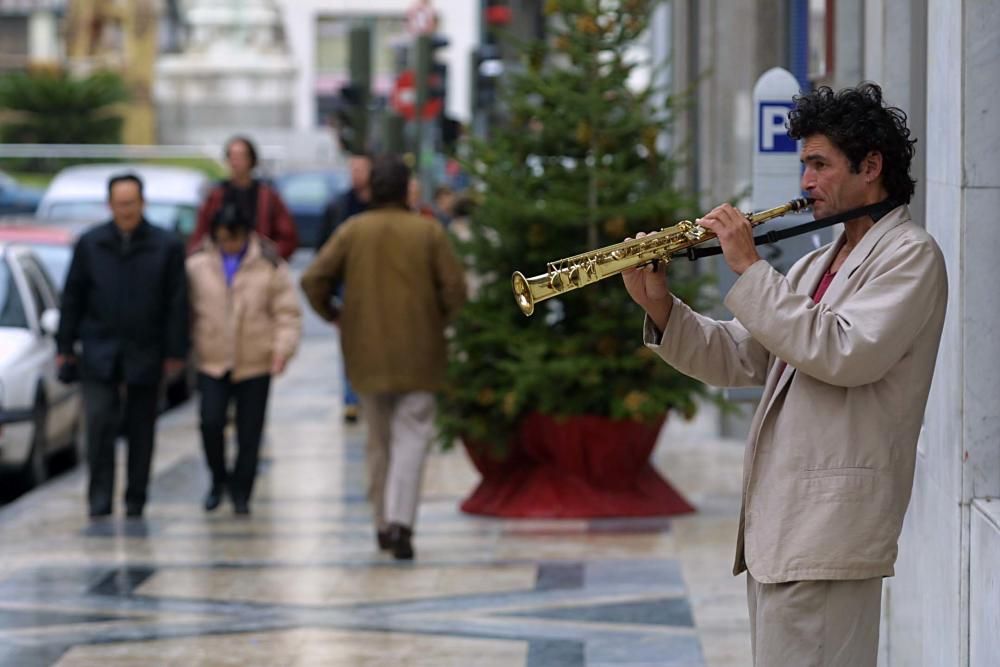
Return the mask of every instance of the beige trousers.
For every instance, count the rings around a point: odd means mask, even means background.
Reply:
[[[747,572],[747,588],[754,667],[875,667],[877,661],[882,582],[881,578],[858,580],[806,581],[772,584],[759,583]]]
[[[367,443],[368,496],[372,504],[376,527],[381,530],[391,523],[398,523],[412,528],[415,522],[421,487],[425,456],[434,433],[436,403],[434,394],[427,392],[382,394],[360,394],[359,398],[368,432]]]

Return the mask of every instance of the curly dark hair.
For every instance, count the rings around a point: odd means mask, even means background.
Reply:
[[[853,172],[858,173],[862,161],[872,150],[882,154],[882,182],[892,200],[898,203],[909,203],[913,195],[916,181],[909,174],[916,139],[910,139],[910,131],[906,125],[907,115],[901,109],[884,105],[881,87],[872,82],[863,82],[856,87],[843,89],[837,92],[826,86],[822,86],[811,92],[796,96],[793,100],[794,106],[789,115],[789,137],[800,139],[818,134],[826,137],[847,156]]]

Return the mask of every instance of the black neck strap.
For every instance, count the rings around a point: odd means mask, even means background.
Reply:
[[[875,223],[899,205],[891,199],[887,199],[880,202],[860,207],[810,222],[780,230],[775,230],[754,237],[755,245],[775,243],[784,239],[804,234],[868,215]],[[722,248],[718,246],[700,248],[693,246],[674,257],[686,257],[692,261],[704,257],[717,255],[722,253]]]

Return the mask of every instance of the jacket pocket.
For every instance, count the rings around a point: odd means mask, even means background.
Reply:
[[[800,482],[803,487],[807,500],[826,502],[864,502],[873,498],[875,487],[876,473],[873,468],[861,467],[843,467],[807,470],[800,473]]]

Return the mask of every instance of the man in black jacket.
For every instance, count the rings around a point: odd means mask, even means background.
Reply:
[[[183,242],[173,234],[150,224],[143,216],[142,182],[137,176],[126,174],[110,179],[108,193],[113,220],[88,231],[78,240],[64,289],[58,337],[58,363],[62,376],[66,365],[78,364],[87,423],[88,461],[90,473],[88,499],[91,518],[111,514],[115,472],[115,444],[122,418],[128,445],[128,482],[125,495],[127,517],[142,517],[152,457],[160,380],[182,369],[189,347],[188,328],[189,311]],[[78,361],[75,350],[77,341],[82,345],[82,355]]]

